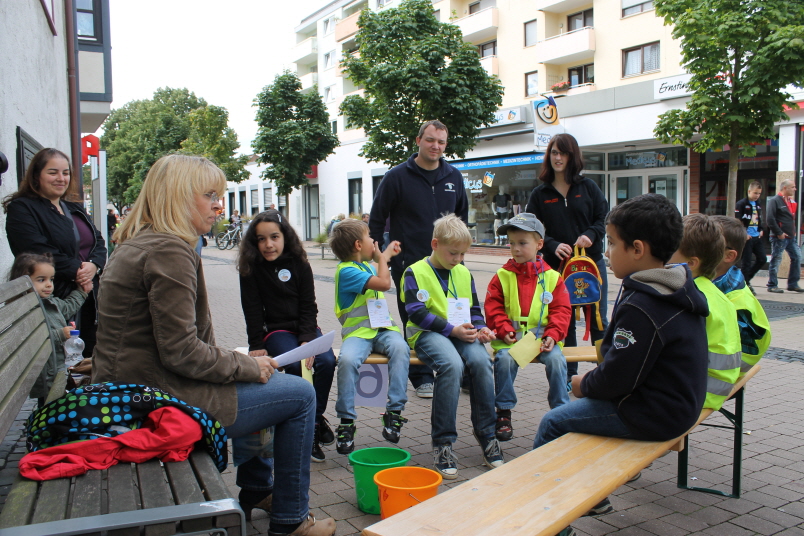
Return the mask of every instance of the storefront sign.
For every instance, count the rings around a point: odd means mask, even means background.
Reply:
[[[534,116],[534,142],[537,147],[546,147],[554,135],[564,132],[564,128],[560,123],[558,109],[555,101],[552,96],[540,96],[532,101]]]
[[[525,122],[525,111],[522,106],[517,106],[517,107],[501,109],[494,113],[495,119],[493,123],[489,127],[495,127]]]
[[[680,74],[675,76],[654,80],[654,98],[658,100],[663,100],[687,96],[693,94],[688,85],[688,83],[692,76],[691,74]]]
[[[543,162],[544,156],[542,152],[522,155],[465,161],[459,162],[449,162],[452,166],[459,170],[469,170],[490,168],[514,166],[530,164],[539,164]]]

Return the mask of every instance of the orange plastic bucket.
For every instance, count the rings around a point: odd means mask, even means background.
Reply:
[[[430,469],[418,467],[394,467],[377,472],[374,476],[374,480],[378,488],[381,518],[385,519],[393,515],[435,496],[442,481],[442,476],[437,472]]]

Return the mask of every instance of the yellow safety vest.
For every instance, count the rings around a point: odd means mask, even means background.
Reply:
[[[428,297],[423,302],[430,313],[445,319],[448,319],[448,302],[439,277],[428,262],[428,257],[413,264],[409,267],[413,274],[419,289],[427,291]],[[468,298],[472,302],[471,275],[468,269],[463,265],[456,265],[450,272],[447,284],[450,290],[454,288],[458,298]],[[408,320],[406,327],[406,337],[411,348],[415,347],[416,340],[424,330],[417,325]],[[401,299],[404,304],[405,297],[404,289]]]
[[[707,278],[700,276],[694,279],[697,288],[706,296],[710,314],[706,317],[706,331],[708,343],[708,375],[706,399],[703,407],[718,410],[726,400],[739,376],[742,359],[740,337],[737,319],[736,310],[729,299]]]
[[[374,294],[378,300],[384,297],[383,292],[368,290],[364,294],[357,295],[353,303],[348,307],[340,308],[339,299],[339,285],[340,273],[343,269],[352,266],[356,263],[349,261],[339,263],[336,270],[335,279],[336,288],[335,313],[342,326],[342,339],[345,340],[350,337],[357,337],[365,339],[372,339],[378,334],[378,329],[372,328],[369,320],[367,300]],[[401,332],[392,319],[392,326],[384,329]],[[357,268],[375,275],[372,269],[363,264],[363,268]]]
[[[727,296],[738,312],[742,310],[751,317],[751,323],[760,331],[764,331],[763,335],[758,339],[754,339],[753,332],[744,336],[754,342],[758,349],[758,353],[754,354],[746,351],[747,347],[742,345],[742,354],[741,377],[755,364],[756,364],[769,347],[771,342],[771,334],[769,321],[765,312],[756,298],[751,292],[749,288],[746,286],[741,289],[734,290],[726,294]],[[741,328],[741,337],[743,336]]]
[[[505,300],[505,311],[512,323],[516,334],[516,340],[520,340],[528,330],[533,330],[539,326],[544,327],[548,324],[549,305],[541,302],[541,294],[546,291],[552,293],[558,283],[559,275],[557,271],[550,269],[538,275],[539,279],[533,296],[529,313],[527,317],[522,316],[519,298],[516,274],[501,267],[497,272]],[[500,338],[491,342],[491,347],[496,351],[513,346],[512,344],[507,344]],[[563,348],[563,340],[557,343]],[[538,338],[537,345],[542,340]]]

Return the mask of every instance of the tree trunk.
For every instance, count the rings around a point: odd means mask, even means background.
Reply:
[[[737,182],[739,162],[739,148],[736,143],[736,137],[733,133],[730,142],[728,176],[726,210],[726,215],[733,215],[736,202],[738,198],[737,195]]]

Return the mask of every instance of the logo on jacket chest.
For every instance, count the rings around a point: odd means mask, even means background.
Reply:
[[[445,183],[445,187],[444,191],[446,192],[450,192],[455,193],[455,191],[454,187],[455,187],[454,183],[448,182],[449,183]]]

